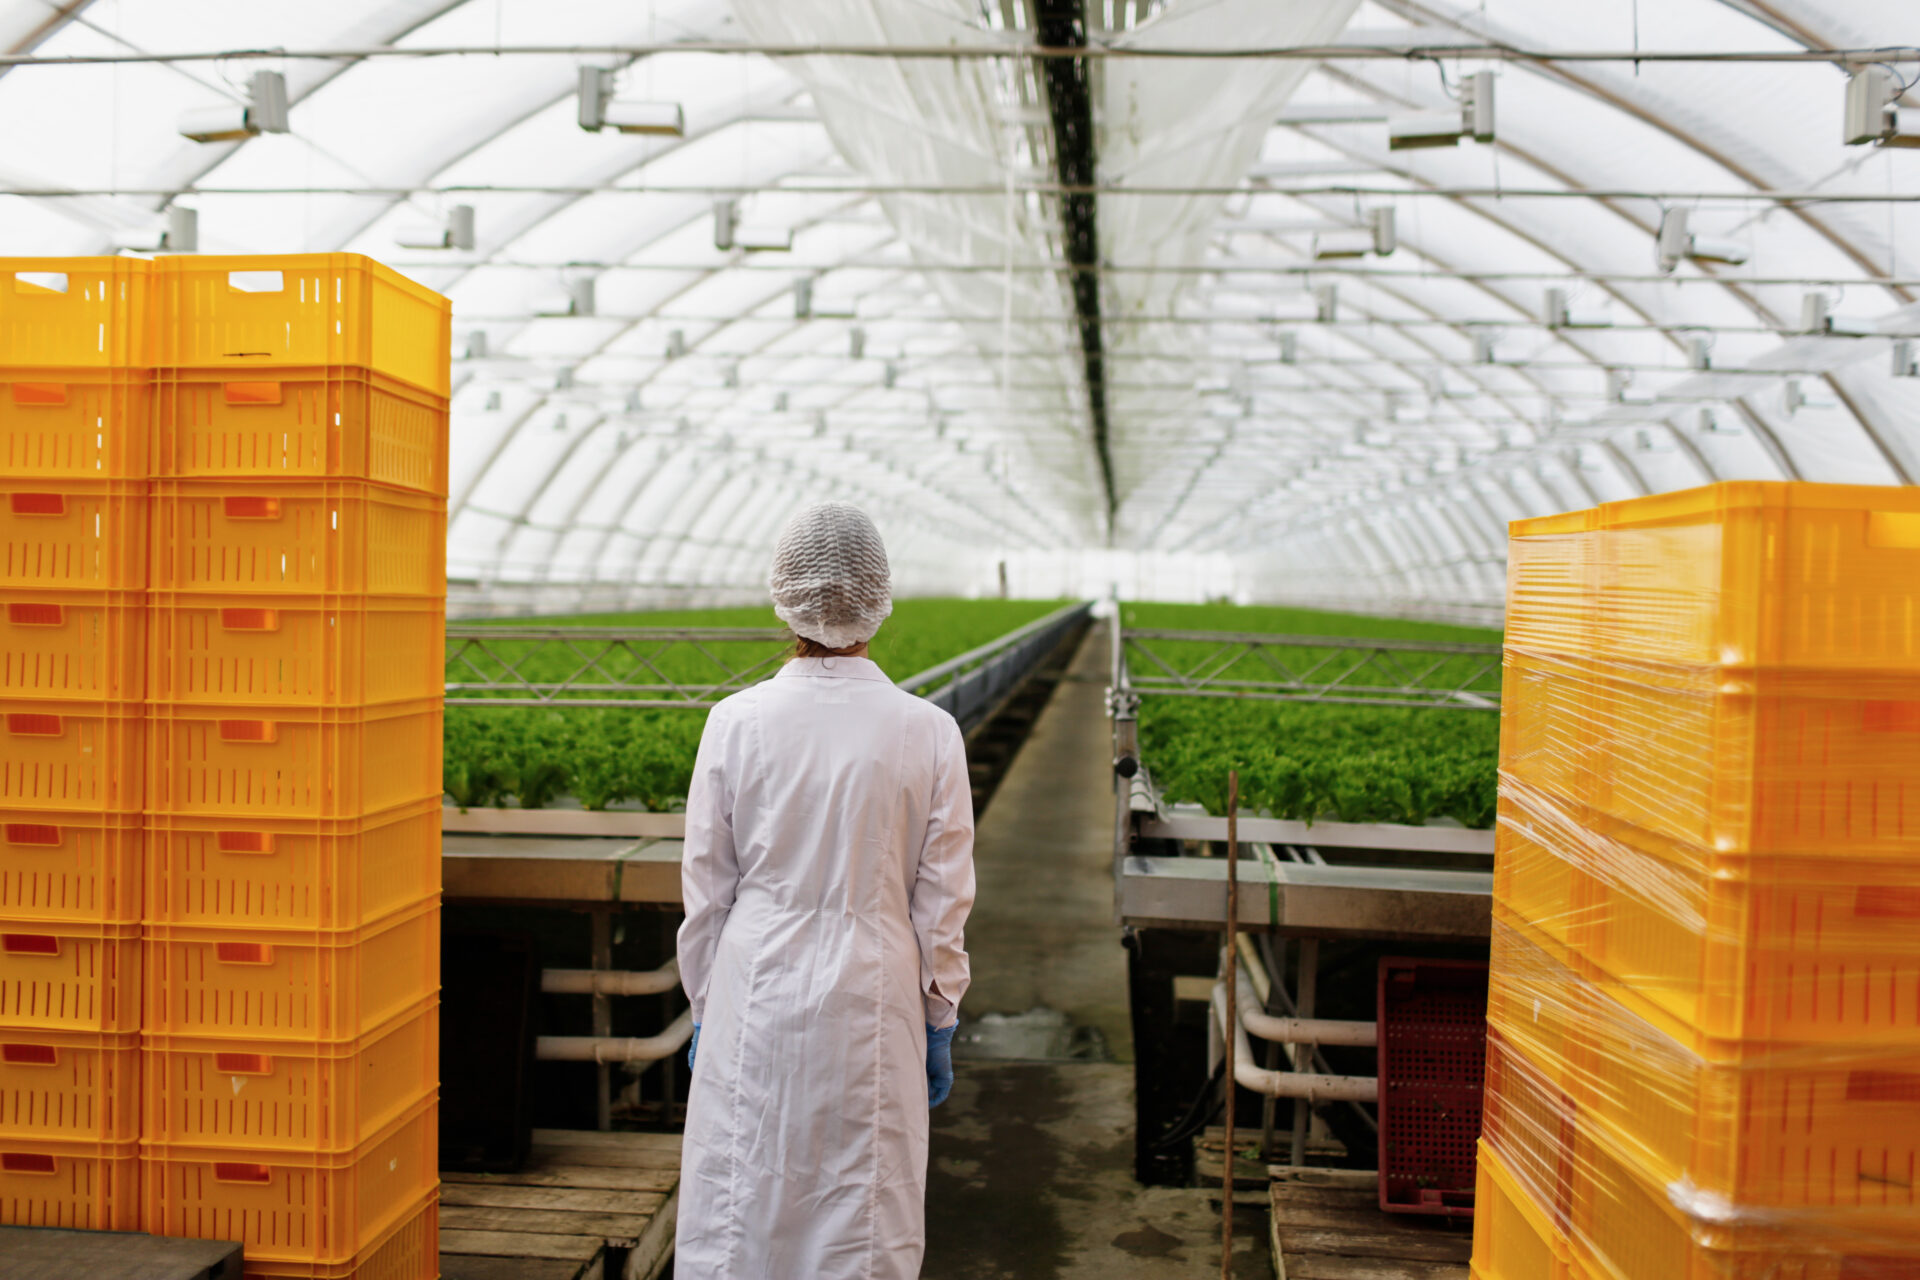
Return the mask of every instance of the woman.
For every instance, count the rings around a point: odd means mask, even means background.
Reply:
[[[776,612],[798,636],[797,655],[773,679],[721,701],[706,723],[688,799],[679,962],[695,1025],[675,1264],[678,1280],[913,1280],[923,1255],[929,1112],[951,1087],[950,1041],[970,975],[962,932],[974,895],[971,792],[961,733],[949,714],[897,688],[866,655],[867,643],[891,610],[889,568],[877,529],[856,506],[823,502],[792,517],[776,544],[770,584]]]

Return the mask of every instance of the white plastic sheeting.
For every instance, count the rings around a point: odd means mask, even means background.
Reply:
[[[1893,376],[1894,340],[1920,330],[1920,214],[1913,203],[1833,201],[1920,189],[1916,152],[1840,145],[1843,68],[1812,62],[1484,62],[1473,59],[1095,59],[1093,67],[1107,385],[1119,509],[1109,530],[1066,274],[1043,83],[1030,59],[786,58],[680,50],[640,58],[552,50],[694,41],[893,42],[993,49],[1031,42],[1032,14],[1020,0],[642,0],[554,5],[522,0],[343,0],[307,6],[204,0],[0,0],[0,49],[51,56],[250,48],[543,46],[543,53],[22,66],[0,71],[0,246],[21,255],[107,252],[116,232],[162,226],[169,204],[198,209],[202,252],[365,251],[450,294],[458,316],[450,567],[468,595],[510,609],[729,596],[756,589],[785,514],[822,497],[861,503],[886,532],[901,592],[991,590],[1003,560],[1028,590],[1079,589],[1090,576],[1155,584],[1155,590],[1485,612],[1501,598],[1506,519],[1728,477],[1908,483],[1920,476],[1920,379]],[[1490,41],[1540,51],[1871,49],[1912,43],[1911,0],[1671,0],[1640,6],[1507,0],[1085,0],[1091,43],[1178,48]],[[1383,113],[1452,110],[1462,77],[1489,68],[1497,73],[1497,141],[1390,152]],[[292,132],[199,145],[173,131],[181,111],[238,100],[261,67],[287,75]],[[683,138],[582,131],[574,89],[587,64],[613,69],[618,96],[681,105]],[[1694,233],[1740,244],[1747,262],[1656,267],[1654,232],[1668,208],[1686,209]],[[1390,208],[1399,242],[1391,257],[1315,261],[1315,238],[1364,226]],[[405,250],[396,232],[474,206],[476,250]],[[716,201],[748,225],[793,232],[785,253],[716,246]],[[1799,335],[1809,290],[1861,336]],[[1608,328],[1549,325],[1547,291],[1560,290],[1577,320],[1605,314]],[[594,315],[552,314],[580,281],[592,282]]]

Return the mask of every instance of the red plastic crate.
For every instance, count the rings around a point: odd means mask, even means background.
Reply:
[[[441,801],[437,797],[362,818],[283,820],[148,815],[145,837],[148,888],[144,919],[149,923],[303,930],[360,928],[441,891]]]
[[[0,258],[0,366],[62,366],[96,368],[141,368],[152,364],[150,301],[151,262],[123,257],[63,258],[10,258]]]
[[[146,697],[147,596],[139,591],[0,589],[0,698],[138,702]]]
[[[146,1004],[144,1029],[150,1034],[244,1038],[256,1046],[262,1042],[307,1043],[322,1039],[345,1040],[371,1033],[390,1020],[436,995],[440,984],[440,911],[437,897],[375,925],[359,929],[292,931],[148,924],[145,929]]]
[[[264,368],[256,370],[168,368],[157,373],[155,396],[156,474],[179,478],[316,480],[330,478],[359,479],[444,497],[447,491],[449,401],[362,366]]]
[[[366,1035],[344,1040],[279,1041],[147,1034],[143,1043],[144,1139],[155,1143],[216,1146],[283,1153],[351,1151],[438,1090],[439,1006],[430,1000]]]
[[[136,480],[25,479],[7,475],[0,479],[0,588],[42,591],[53,587],[137,591],[147,585],[149,481]]]
[[[98,479],[142,479],[149,475],[149,449],[153,396],[153,374],[141,369],[7,368],[0,364],[0,473],[16,478]]]
[[[143,804],[146,738],[144,704],[0,700],[0,808],[83,814],[138,812]]]
[[[142,915],[143,822],[139,813],[50,813],[25,810],[0,810],[0,918],[21,922],[37,920],[129,924],[139,923]]]
[[[90,1032],[131,1032],[141,1025],[141,974],[143,955],[139,926],[35,921],[0,921],[0,1024],[12,1030],[31,1029]]]
[[[437,698],[367,707],[219,707],[152,704],[150,720],[148,810],[154,814],[259,819],[357,817],[441,795],[442,707]]]
[[[450,394],[451,304],[445,297],[362,255],[338,254],[161,257],[152,264],[155,366],[216,368],[249,372],[280,366],[357,365],[377,370],[441,396]]]
[[[140,1148],[136,1142],[96,1142],[0,1137],[0,1225],[131,1232],[140,1228]]]
[[[151,585],[154,590],[220,592],[265,596],[335,593],[443,599],[445,592],[446,500],[354,480],[286,481],[154,480]]]
[[[0,1146],[10,1138],[47,1139],[130,1143],[140,1138],[140,1049],[138,1033],[67,1032],[0,1027]]]
[[[250,1263],[347,1264],[417,1212],[418,1207],[437,1187],[437,1101],[428,1098],[371,1140],[346,1153],[272,1152],[241,1148],[142,1143],[144,1229],[155,1235],[242,1241]]]
[[[1475,1181],[1475,1146],[1480,1136],[1487,1033],[1488,966],[1485,962],[1387,958],[1380,961],[1378,987],[1379,1204],[1384,1211],[1452,1216],[1472,1216]]]
[[[445,688],[444,603],[438,599],[349,596],[273,597],[156,592],[151,595],[152,700],[189,704],[339,707],[442,697]]]
[[[336,1264],[302,1263],[247,1258],[244,1273],[247,1280],[266,1280],[270,1277],[297,1278],[301,1280],[437,1280],[439,1269],[439,1197],[437,1191],[429,1194],[424,1202],[348,1262]]]

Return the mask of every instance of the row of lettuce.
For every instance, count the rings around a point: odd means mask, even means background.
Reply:
[[[1140,710],[1141,752],[1164,799],[1224,811],[1228,770],[1238,769],[1244,806],[1251,812],[1296,819],[1414,823],[1445,819],[1476,827],[1493,824],[1497,785],[1498,715],[1480,711],[1148,696]],[[446,720],[445,785],[450,802],[463,807],[576,803],[590,809],[637,806],[666,811],[683,802],[705,716],[701,709],[451,707]],[[902,600],[872,646],[874,659],[895,679],[925,670],[1054,610],[1059,601]],[[1498,643],[1497,631],[1289,609],[1226,606],[1126,605],[1126,626],[1201,631]],[[769,610],[743,609],[570,618],[550,623],[636,627],[778,627]],[[712,679],[720,669],[697,649],[678,646],[636,656],[624,651],[598,659],[611,670],[640,660],[678,681]],[[572,657],[556,653],[522,664],[508,651],[505,656],[536,678],[563,678]],[[737,669],[776,655],[778,646],[763,642],[738,651],[707,649]],[[1215,645],[1155,642],[1155,650],[1174,663],[1205,656]]]

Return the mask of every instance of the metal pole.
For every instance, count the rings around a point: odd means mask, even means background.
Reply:
[[[1277,1102],[1277,1098],[1270,1095],[1262,1099],[1262,1137],[1261,1154],[1264,1161],[1271,1162],[1274,1154]],[[1265,1012],[1274,1013],[1275,997],[1284,981],[1284,965],[1269,969],[1269,994],[1265,1004]],[[1280,1048],[1279,1042],[1268,1041],[1264,1051],[1264,1069],[1271,1071],[1278,1067]],[[1284,960],[1285,939],[1279,943]]]
[[[1237,770],[1229,770],[1227,809],[1227,857],[1228,861],[1225,942],[1225,990],[1229,1024],[1224,1040],[1225,1068],[1223,1087],[1225,1094],[1223,1157],[1222,1280],[1231,1280],[1233,1235],[1235,1111],[1236,1088],[1234,1059],[1238,1013],[1237,990],[1238,957],[1237,950],[1238,884],[1237,875],[1237,817],[1238,783]]]
[[[1317,974],[1318,940],[1309,938],[1301,941],[1296,982],[1295,1011],[1297,1017],[1308,1020],[1314,1017]],[[1296,1167],[1304,1165],[1304,1151],[1312,1105],[1304,1099],[1296,1099],[1293,1104],[1293,1116],[1289,1164]],[[1315,1045],[1303,1043],[1293,1046],[1292,1057],[1295,1071],[1308,1071],[1312,1070]]]
[[[612,923],[610,910],[598,907],[591,915],[591,967],[596,970],[610,970],[612,966]],[[612,1125],[611,1064],[606,1060],[596,1058],[597,1090],[597,1127],[602,1131],[611,1131]],[[596,993],[591,996],[593,1033],[595,1037],[610,1037],[612,1000],[609,995]]]

